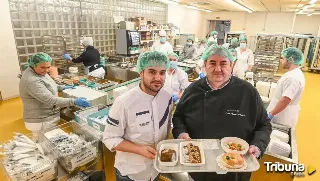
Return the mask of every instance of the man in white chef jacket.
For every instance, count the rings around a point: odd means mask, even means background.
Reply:
[[[173,102],[175,102],[179,99],[180,99],[183,93],[183,92],[190,84],[187,73],[185,71],[178,67],[177,62],[179,58],[180,57],[176,54],[174,53],[170,53],[168,57],[170,61],[170,67],[167,73],[165,82],[164,87],[172,96],[173,100]]]
[[[110,110],[109,115],[103,136],[103,142],[109,150],[116,151],[115,161],[116,181],[153,181],[158,179],[158,173],[153,166],[153,160],[157,154],[156,145],[167,137],[169,115],[172,108],[172,97],[166,90],[162,88],[164,84],[166,76],[166,72],[170,64],[167,56],[160,52],[147,52],[140,55],[137,65],[137,72],[140,73],[141,80],[140,85],[128,91],[116,99]]]
[[[289,71],[283,75],[279,80],[276,88],[274,97],[272,98],[270,103],[267,109],[268,115],[272,122],[288,126],[294,128],[297,122],[300,108],[299,104],[305,85],[305,78],[300,68],[304,61],[304,56],[302,52],[298,49],[293,47],[291,47],[282,51],[282,56],[281,63],[284,69],[288,69]]]

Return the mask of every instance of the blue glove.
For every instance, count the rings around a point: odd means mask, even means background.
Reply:
[[[68,89],[75,89],[75,87],[73,86],[69,86],[67,85],[63,87],[63,90]]]
[[[178,96],[175,94],[172,95],[173,102],[176,102],[178,100]]]
[[[70,60],[71,58],[69,54],[64,54],[64,59],[66,60]]]
[[[274,116],[269,113],[271,112],[268,113],[268,117],[271,121],[272,120]]]
[[[204,73],[200,73],[199,75],[200,79],[205,77],[205,74]]]
[[[75,105],[82,107],[90,107],[91,105],[89,101],[85,98],[77,98],[74,102]]]

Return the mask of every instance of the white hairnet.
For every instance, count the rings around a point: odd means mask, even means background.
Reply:
[[[166,31],[162,30],[159,32],[160,37],[161,36],[166,36]]]
[[[93,46],[93,41],[92,37],[84,37],[82,41],[82,44],[85,46]]]

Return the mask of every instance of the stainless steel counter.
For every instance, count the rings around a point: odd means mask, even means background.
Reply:
[[[124,81],[128,81],[139,77],[139,74],[137,72],[130,70],[133,68],[122,68],[120,67],[116,64],[108,64],[106,65],[107,73],[107,79],[115,79]]]

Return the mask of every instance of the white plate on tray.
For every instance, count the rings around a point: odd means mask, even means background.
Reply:
[[[180,143],[180,162],[182,165],[189,166],[200,166],[205,164],[205,156],[203,146],[201,142],[195,141],[184,141]],[[201,163],[191,163],[185,162],[185,158],[184,156],[185,154],[184,147],[188,145],[190,143],[191,143],[195,146],[198,146],[200,151],[201,161]]]
[[[226,137],[222,139],[221,140],[221,146],[224,151],[228,153],[237,153],[243,155],[245,155],[247,152],[249,148],[249,144],[244,140],[236,137]],[[241,144],[243,148],[245,149],[241,151],[233,150],[229,149],[227,146],[228,142],[229,144],[230,142],[238,144]]]
[[[168,167],[171,167],[176,165],[178,161],[179,147],[179,145],[174,143],[165,143],[161,145],[160,148],[158,159],[158,160],[160,164],[160,165]],[[170,149],[175,151],[176,152],[175,159],[173,162],[162,162],[161,159],[160,160],[162,150],[164,150],[165,149]]]

